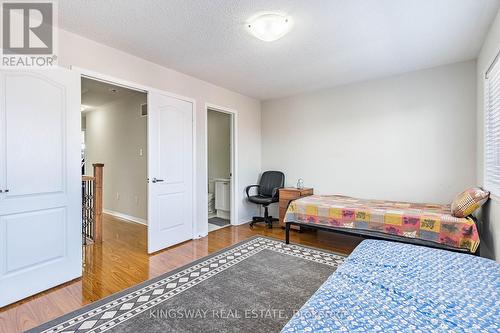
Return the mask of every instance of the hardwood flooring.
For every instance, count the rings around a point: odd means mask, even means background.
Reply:
[[[255,235],[262,235],[284,240],[284,230],[277,226],[268,230],[262,223],[251,229],[246,225],[226,227],[209,233],[207,237],[186,242],[151,255],[147,255],[147,228],[143,225],[123,221],[105,214],[103,220],[103,240],[102,244],[87,245],[84,249],[84,266],[82,279],[80,278],[0,309],[0,333],[21,332],[36,326],[102,298],[179,267]],[[317,231],[307,231],[300,233],[292,231],[291,242],[330,250],[336,252],[348,254],[360,243],[360,238]]]

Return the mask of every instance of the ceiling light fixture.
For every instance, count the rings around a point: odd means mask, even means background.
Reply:
[[[291,30],[293,23],[290,17],[283,15],[275,13],[263,13],[265,14],[260,14],[253,17],[248,21],[247,26],[250,33],[257,38],[264,41],[269,42],[277,40],[281,38],[285,35]]]

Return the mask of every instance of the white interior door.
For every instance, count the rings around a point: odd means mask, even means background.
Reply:
[[[0,279],[0,307],[81,276],[81,182],[79,165],[80,143],[80,79],[78,74],[61,68],[39,71],[0,71],[0,191]]]
[[[148,190],[148,252],[151,253],[193,238],[193,233],[193,110],[193,103],[172,97],[160,92],[153,91],[148,93],[148,150],[149,154],[148,175],[149,179]]]

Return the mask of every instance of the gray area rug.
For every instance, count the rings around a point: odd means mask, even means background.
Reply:
[[[278,332],[344,260],[344,256],[321,250],[295,245],[287,245],[280,241],[258,236],[203,258],[183,267],[94,303],[29,331],[50,333],[63,332],[244,332]]]
[[[213,217],[213,218],[208,219],[208,223],[218,226],[225,226],[230,224],[230,222],[229,220],[217,217]]]

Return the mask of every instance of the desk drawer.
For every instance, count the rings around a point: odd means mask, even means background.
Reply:
[[[288,200],[292,200],[296,199],[300,197],[300,192],[298,191],[280,191],[279,196],[280,194],[280,199]]]
[[[313,189],[307,189],[305,190],[301,190],[300,195],[301,196],[306,196],[313,195]]]

